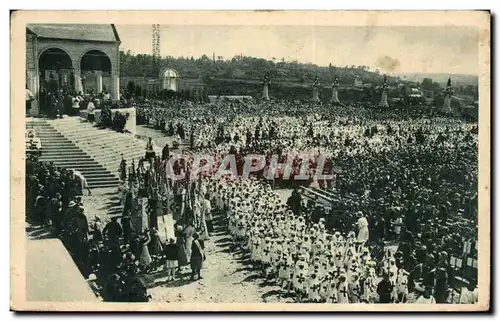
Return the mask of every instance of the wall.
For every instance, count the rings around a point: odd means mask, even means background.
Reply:
[[[120,76],[120,88],[122,91],[126,91],[127,85],[131,80],[136,86],[140,86],[143,90],[145,89],[152,88],[152,83],[159,85],[158,78],[152,77],[136,77]],[[203,89],[204,87],[203,81],[199,79],[190,79],[180,78],[178,81],[178,91],[187,90],[195,90],[199,88]]]

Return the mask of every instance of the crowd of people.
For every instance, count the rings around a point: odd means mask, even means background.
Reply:
[[[96,294],[106,301],[143,302],[148,300],[145,281],[138,276],[155,268],[156,258],[161,256],[163,250],[159,244],[159,238],[155,229],[147,229],[135,233],[130,221],[130,217],[123,216],[118,223],[118,217],[113,217],[107,222],[103,222],[98,216],[91,220],[89,214],[85,213],[81,197],[86,189],[91,193],[83,176],[77,171],[60,168],[51,163],[40,162],[36,156],[30,156],[26,163],[26,209],[27,221],[33,225],[43,228],[49,228],[53,236],[58,237],[63,243],[79,268],[83,276],[93,284]]]
[[[194,153],[214,155],[216,160],[232,152],[241,160],[248,154],[267,155],[267,167],[247,182],[227,181],[214,183],[228,193],[225,205],[215,206],[218,212],[228,214],[228,227],[236,242],[249,248],[253,258],[263,266],[265,273],[295,292],[299,300],[349,302],[408,302],[408,293],[416,294],[416,302],[452,302],[458,299],[452,288],[459,288],[461,293],[474,293],[478,272],[463,259],[477,255],[475,244],[477,237],[477,124],[433,112],[370,109],[359,106],[332,107],[323,105],[305,104],[300,108],[294,103],[260,101],[205,103],[148,101],[137,106],[144,123],[182,139],[189,135]],[[268,206],[257,190],[266,191],[266,180],[272,186],[296,187],[293,177],[305,158],[311,173],[315,170],[318,156],[325,156],[329,162],[326,170],[334,174],[332,181],[314,181],[314,174],[304,186],[317,185],[319,191],[326,191],[328,208],[313,203],[309,206],[297,205],[297,192],[287,204],[275,210],[276,195]],[[292,179],[283,180],[283,169],[268,168],[272,154],[279,155],[281,164],[292,158]],[[355,288],[370,277],[372,299],[360,286],[361,296],[352,293],[339,298],[344,286]],[[369,237],[360,244],[354,236],[360,217],[369,230]],[[344,252],[341,262],[335,262],[334,255],[339,248]],[[318,242],[319,251],[313,247],[301,248],[309,242]],[[457,283],[457,276],[468,278],[466,285]],[[351,262],[346,259],[345,253],[352,253]],[[276,174],[269,180],[269,171]],[[264,201],[261,205],[249,200]],[[221,163],[216,161],[214,171]],[[309,283],[316,289],[311,291]]]
[[[123,160],[120,169],[123,216],[114,218],[104,228],[99,220],[92,223],[84,242],[68,242],[77,247],[85,243],[85,251],[77,250],[87,262],[87,274],[95,275],[107,300],[132,301],[147,298],[146,287],[139,276],[162,267],[170,280],[182,275],[182,267],[190,266],[192,280],[202,278],[205,242],[209,242],[216,215],[224,221],[236,247],[248,251],[253,265],[269,281],[278,284],[299,302],[354,303],[445,303],[450,302],[473,303],[477,298],[477,272],[465,259],[477,257],[477,218],[478,128],[476,123],[419,109],[384,110],[360,105],[334,106],[314,103],[275,101],[223,101],[204,103],[169,100],[137,101],[137,121],[174,137],[177,142],[189,142],[191,154],[212,155],[215,160],[214,166],[194,181],[170,181],[165,174],[165,163],[179,151],[165,146],[162,155],[155,155],[150,141],[144,159],[137,164]],[[246,155],[257,154],[265,156],[266,166],[248,178],[225,176],[217,178],[213,175],[227,154],[235,154],[240,172]],[[57,175],[50,165],[38,163],[33,174],[44,188],[30,188],[32,214],[42,222],[48,221],[46,211],[38,211],[33,198],[43,194],[50,199],[56,195],[48,176],[64,180],[67,174]],[[173,195],[176,225],[176,239],[162,241],[158,235],[157,219],[168,205],[168,195]],[[148,226],[135,231],[131,212],[139,198],[147,198],[150,210]],[[78,205],[78,193],[59,190],[63,212],[69,212],[71,199]],[[315,175],[320,157],[327,159],[322,174],[332,174],[332,180],[318,180]],[[286,203],[281,202],[275,188],[287,188],[295,190]],[[272,164],[272,156],[277,154],[280,164],[290,164],[291,177],[285,177],[286,170]],[[303,181],[293,180],[305,162],[310,179]],[[192,160],[177,164],[175,171],[191,172]],[[308,200],[311,193],[323,195],[323,202]]]

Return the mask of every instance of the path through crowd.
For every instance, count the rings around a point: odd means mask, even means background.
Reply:
[[[85,211],[89,224],[90,224],[96,215],[104,224],[113,216],[121,215],[122,213],[123,206],[120,202],[119,197],[119,193],[117,188],[102,188],[100,189],[94,189],[91,196],[87,195],[82,196],[82,201],[84,205]],[[158,221],[158,232],[163,242],[170,238],[174,238],[174,222],[171,214],[160,217]]]
[[[163,272],[159,272],[155,275],[155,279],[150,283],[148,292],[152,297],[152,301],[157,302],[177,303],[182,302],[223,303],[240,303],[293,302],[292,298],[282,296],[278,286],[267,283],[263,277],[259,275],[259,270],[252,266],[248,253],[233,248],[230,236],[220,219],[215,226],[215,231],[209,239],[205,242],[207,259],[204,263],[201,280],[190,281],[190,268],[185,266],[182,275],[184,279],[167,282]]]

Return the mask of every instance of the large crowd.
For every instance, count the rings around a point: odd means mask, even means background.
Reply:
[[[285,292],[292,293],[298,302],[357,303],[365,302],[396,303],[414,302],[421,303],[471,303],[477,300],[477,271],[467,263],[476,256],[477,224],[477,124],[457,118],[417,109],[382,110],[359,105],[331,106],[311,103],[263,101],[196,103],[191,102],[146,100],[137,102],[137,122],[162,131],[179,143],[188,142],[192,154],[212,155],[217,162],[195,181],[171,181],[165,175],[165,163],[178,152],[165,147],[162,155],[157,155],[149,148],[144,159],[137,164],[122,162],[120,173],[123,183],[121,190],[124,211],[119,223],[116,217],[104,227],[100,221],[92,223],[85,242],[66,241],[78,248],[84,242],[86,251],[77,250],[72,253],[83,253],[88,268],[86,274],[96,275],[108,301],[147,299],[144,282],[130,282],[162,266],[172,280],[182,266],[191,265],[192,278],[200,278],[204,259],[204,242],[209,242],[215,219],[221,219],[231,235],[235,247],[248,252],[253,265],[269,281],[280,285]],[[169,190],[173,191],[179,209],[176,219],[176,239],[163,243],[158,235],[156,219],[159,212],[150,216],[150,225],[135,233],[130,217],[132,202],[143,196],[161,204]],[[62,199],[62,213],[71,212],[69,204],[74,198],[78,205],[78,192],[67,193],[65,188],[52,188],[51,177],[63,182],[67,176],[63,171],[41,163],[36,163],[33,175],[42,181],[29,185],[31,214],[38,218],[51,216],[37,214],[36,197]],[[265,155],[265,167],[248,178],[213,175],[227,154],[236,155],[239,174],[245,156],[252,154]],[[315,176],[320,156],[328,159],[323,171],[334,176],[331,180],[318,180]],[[280,201],[275,189],[282,187],[295,190],[286,203]],[[280,163],[290,163],[290,180],[285,177],[285,169],[272,165],[272,155],[277,155]],[[305,181],[293,180],[305,161],[310,179]],[[325,202],[309,200],[309,193],[322,194]],[[190,161],[175,169],[190,172]],[[75,231],[74,224],[64,225],[66,230]],[[72,214],[63,214],[65,223]]]
[[[257,101],[243,102],[226,101],[211,104],[145,101],[137,107],[142,122],[182,141],[188,136],[190,147],[196,152],[215,156],[214,173],[225,154],[234,154],[241,162],[247,154],[267,155],[266,167],[250,180],[212,182],[226,192],[224,201],[218,200],[216,210],[227,217],[228,227],[237,244],[249,249],[255,261],[264,267],[265,274],[296,293],[297,299],[318,302],[407,302],[410,292],[416,302],[456,302],[459,298],[453,289],[460,289],[460,301],[474,297],[477,275],[470,258],[476,257],[477,221],[477,124],[462,119],[420,109],[398,110],[383,110],[358,106],[335,107],[323,105]],[[315,183],[330,196],[328,208],[315,203],[305,206],[296,192],[287,205],[280,205],[271,187],[279,186],[296,188],[298,184],[293,179],[304,160],[309,163],[310,180],[299,184],[308,186]],[[335,175],[331,181],[313,181],[319,155],[327,158],[326,171]],[[272,168],[270,157],[277,154],[281,163],[292,163],[291,178],[285,181],[283,168]],[[359,239],[360,224],[368,227],[367,235]],[[340,261],[334,259],[336,252],[343,252]]]

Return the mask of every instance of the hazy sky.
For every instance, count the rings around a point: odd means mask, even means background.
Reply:
[[[203,53],[212,58],[212,54],[229,59],[239,54],[270,59],[274,57],[278,60],[284,58],[288,61],[296,60],[305,63],[309,62],[325,66],[331,63],[338,66],[351,65],[366,65],[386,73],[406,73],[410,72],[478,74],[478,54],[477,29],[468,27],[356,27],[336,26],[330,27],[288,26],[194,26],[161,25],[161,56],[200,57]],[[135,53],[151,53],[152,49],[151,33],[152,29],[151,25],[116,25],[121,41],[121,50],[130,50]]]

